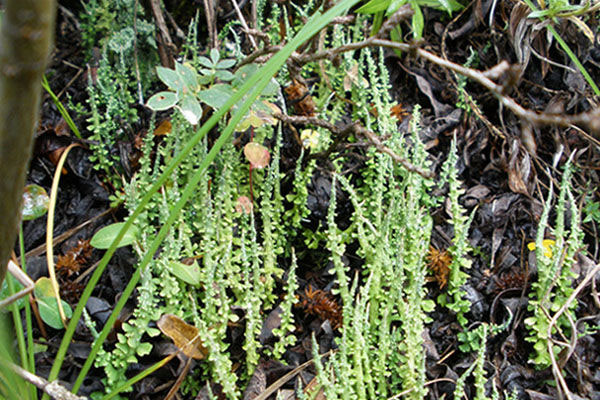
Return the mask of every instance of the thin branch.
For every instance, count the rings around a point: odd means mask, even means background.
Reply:
[[[315,117],[295,116],[289,116],[281,114],[273,115],[284,122],[292,124],[309,124],[327,129],[337,135],[346,135],[349,133],[354,133],[363,137],[369,141],[377,150],[390,156],[393,160],[401,165],[410,172],[414,172],[426,178],[433,178],[434,174],[431,172],[414,165],[407,160],[401,157],[388,147],[383,144],[379,139],[376,134],[370,131],[357,123],[348,124],[344,127],[340,128],[327,121]]]
[[[241,24],[245,31],[249,31],[249,27],[246,21],[236,0],[231,0],[231,2],[234,8],[236,14]],[[255,40],[253,36],[249,35],[248,36],[249,40],[255,50],[259,50]]]
[[[151,10],[158,28],[157,37],[157,42],[160,61],[162,66],[166,68],[174,68],[173,51],[174,45],[170,35],[162,12],[161,5],[159,0],[150,0]]]
[[[58,381],[54,381],[50,382],[43,378],[33,374],[26,370],[12,363],[7,363],[12,370],[26,381],[32,384],[54,399],[61,400],[87,400],[87,397],[83,396],[78,396],[72,393],[66,388],[58,383]]]
[[[217,48],[218,46],[217,30],[216,25],[216,15],[215,4],[214,0],[204,0],[205,15],[209,34],[210,48]]]
[[[400,50],[424,59],[442,67],[467,77],[483,86],[497,97],[501,104],[509,109],[520,118],[537,125],[556,125],[566,127],[573,125],[584,126],[600,137],[600,107],[591,111],[572,115],[549,113],[538,113],[524,108],[513,99],[505,95],[506,90],[514,83],[514,77],[517,73],[517,66],[512,66],[504,60],[494,67],[487,71],[480,71],[463,66],[444,59],[413,44],[400,43],[375,37],[371,37],[365,40],[341,46],[334,49],[308,54],[292,54],[291,58],[301,65],[322,59],[327,59],[331,60],[341,53],[358,50],[366,47],[377,46]],[[503,84],[497,84],[490,77],[509,80]]]
[[[0,301],[0,309],[5,307],[17,300],[25,296],[30,293],[34,290],[35,283],[31,279],[20,267],[11,260],[9,260],[7,268],[8,272],[20,283],[24,286],[24,289]]]
[[[252,63],[260,57],[268,54],[272,54],[276,53],[284,47],[280,45],[274,45],[272,46],[268,46],[264,48],[262,48],[254,52],[249,55],[243,60],[238,64],[238,68],[246,64]]]
[[[587,275],[571,294],[563,305],[555,314],[551,319],[548,325],[547,336],[549,339],[547,343],[548,351],[551,357],[552,365],[552,371],[560,386],[568,399],[571,399],[572,397],[557,362],[553,356],[552,340],[550,340],[552,333],[552,328],[555,327],[560,316],[567,310],[568,310],[572,303],[587,284],[594,278],[596,274],[600,273],[600,264],[599,264],[589,271]],[[576,329],[571,335],[577,335]]]

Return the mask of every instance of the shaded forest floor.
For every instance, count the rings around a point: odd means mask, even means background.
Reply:
[[[455,136],[458,150],[458,171],[464,192],[459,201],[473,217],[469,233],[472,264],[465,290],[471,304],[468,321],[502,324],[513,314],[506,329],[488,339],[485,369],[489,372],[488,390],[493,384],[507,393],[515,392],[518,398],[539,400],[559,398],[551,367],[537,370],[529,361],[533,350],[524,321],[528,314],[527,301],[536,277],[535,256],[527,245],[535,240],[537,228],[549,190],[558,195],[564,165],[569,158],[573,164],[572,187],[582,215],[585,247],[579,250],[572,287],[577,287],[599,258],[600,190],[600,137],[576,126],[564,127],[533,125],[516,117],[491,93],[474,82],[459,78],[455,73],[417,57],[385,50],[385,63],[390,73],[391,95],[401,106],[397,108],[398,129],[406,132],[414,105],[422,106],[421,138],[429,154],[431,171],[438,177]],[[415,45],[454,62],[480,70],[489,70],[503,60],[521,64],[520,77],[502,76],[498,80],[521,106],[539,112],[576,114],[597,108],[599,99],[540,21],[526,18],[527,8],[514,2],[476,1],[450,17],[445,13],[426,8],[424,38]],[[101,227],[127,216],[121,208],[110,209],[110,196],[116,194],[103,174],[94,169],[86,144],[85,115],[74,118],[85,139],[76,140],[50,99],[46,95],[28,180],[49,190],[58,154],[70,143],[81,143],[69,154],[61,182],[55,218],[55,254],[83,259],[74,271],[60,273],[62,297],[74,307],[92,269],[103,253],[84,244]],[[294,309],[297,341],[284,356],[287,365],[263,357],[258,369],[264,376],[250,381],[257,393],[312,357],[311,336],[314,332],[322,353],[336,348],[335,337],[339,335],[339,300],[329,292],[335,284],[322,251],[297,251],[301,254],[298,263],[298,303]],[[83,10],[77,2],[62,2],[57,15],[56,46],[49,68],[50,85],[63,102],[86,104],[88,83],[92,82],[99,55],[85,51],[79,15]],[[596,278],[577,294],[576,325],[581,333],[586,323],[589,329],[558,355],[572,398],[600,399],[600,304]],[[457,335],[462,329],[453,314],[437,306],[424,334],[429,399],[452,398],[455,380],[474,362],[473,354],[459,351]],[[434,300],[445,291],[453,232],[445,203],[434,211],[426,297]],[[128,280],[137,261],[131,250],[120,249],[104,274],[86,308],[93,319],[104,322]],[[596,82],[600,82],[600,26],[597,12],[584,20],[592,35],[563,18],[554,26]],[[152,112],[141,104],[134,104],[140,120],[122,127],[127,133],[109,151],[121,159],[115,170],[127,181],[138,168],[140,133],[148,129]],[[303,225],[308,229],[324,224],[331,190],[327,154],[321,154],[316,172],[307,186],[309,215]],[[46,224],[45,218],[24,224],[28,272],[34,280],[48,273],[43,248]],[[135,385],[131,398],[163,398],[182,371],[184,361],[176,361]],[[81,324],[59,377],[70,383],[87,357],[93,339]],[[36,338],[48,348],[35,356],[37,373],[47,377],[63,331],[35,328]],[[282,174],[292,173],[299,155],[299,147],[289,127],[285,127],[280,164]],[[169,15],[178,26],[186,26],[199,6],[190,4],[185,12],[173,2],[165,2]],[[93,368],[79,394],[87,395],[102,388],[102,370]],[[365,162],[363,147],[345,141],[335,144],[356,154],[355,165],[346,165],[359,171]],[[242,359],[240,327],[232,324],[230,335],[232,357]],[[216,15],[218,28],[236,19],[227,1]],[[353,208],[348,197],[338,199],[339,220],[347,219]],[[350,246],[346,255],[350,271],[360,271],[362,261]],[[298,373],[305,386],[311,382],[316,371],[311,366]],[[127,372],[133,374],[161,358],[157,354]],[[313,312],[310,303],[316,298],[328,312]],[[468,380],[464,396],[472,399],[476,390]],[[200,29],[199,40],[202,46],[208,43],[208,33]],[[291,390],[299,383],[292,378],[281,388]],[[183,43],[174,33],[175,55]],[[262,332],[269,337],[269,317]],[[545,238],[555,239],[549,229]],[[260,312],[270,316],[272,308]],[[155,345],[165,341],[157,336]]]

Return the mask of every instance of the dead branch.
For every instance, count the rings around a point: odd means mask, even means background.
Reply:
[[[375,37],[371,37],[363,41],[352,43],[332,49],[310,54],[292,54],[291,58],[297,63],[301,65],[322,59],[332,60],[340,54],[349,51],[353,51],[368,47],[375,46],[397,49],[419,57],[464,76],[478,83],[494,94],[503,106],[509,109],[521,119],[536,125],[556,125],[566,127],[573,125],[584,126],[600,138],[600,109],[595,109],[591,111],[572,115],[548,113],[540,113],[524,108],[513,99],[504,94],[511,85],[518,66],[512,66],[504,60],[487,71],[480,71],[460,65],[444,59],[432,53],[412,44],[400,43]],[[508,81],[501,84],[494,82],[490,77],[498,79],[507,79]]]
[[[280,114],[273,115],[284,122],[292,124],[309,124],[327,129],[337,135],[346,135],[352,133],[362,136],[374,146],[377,150],[390,156],[393,160],[401,165],[410,172],[414,172],[426,178],[433,178],[434,174],[431,172],[414,165],[407,160],[401,157],[388,147],[383,144],[379,139],[376,134],[370,131],[357,123],[352,123],[340,128],[324,120],[315,117],[295,116],[291,116]]]
[[[58,381],[54,381],[50,382],[43,378],[31,373],[28,371],[14,364],[10,363],[8,366],[17,374],[26,381],[32,384],[54,399],[61,400],[87,400],[87,397],[77,395],[72,393],[66,388],[58,383]]]

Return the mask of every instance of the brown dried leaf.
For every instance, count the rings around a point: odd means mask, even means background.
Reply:
[[[316,377],[314,377],[304,389],[304,393],[309,395],[315,400],[326,400],[326,398],[322,387],[319,383]],[[318,388],[318,392],[314,396],[314,391]]]
[[[306,86],[300,82],[294,81],[293,84],[285,88],[284,90],[288,98],[288,100],[293,107],[294,111],[296,115],[305,116],[314,116],[315,114],[316,105],[313,99],[310,95],[308,90]]]
[[[263,365],[259,364],[255,370],[251,378],[243,395],[243,400],[253,400],[265,391],[266,389],[267,380]]]
[[[70,136],[70,129],[66,121],[62,118],[61,118],[54,128],[54,130],[57,136]]]
[[[202,345],[197,328],[187,323],[176,315],[170,314],[164,314],[157,323],[157,325],[162,332],[171,339],[178,348],[187,356],[196,359],[204,359],[208,354],[208,350]]]
[[[170,133],[172,129],[172,125],[170,121],[171,120],[166,119],[160,123],[158,127],[157,126],[153,133],[155,137],[156,136],[164,136]]]
[[[367,80],[363,76],[359,77],[358,63],[355,62],[351,68],[347,71],[346,75],[343,80],[343,86],[345,91],[350,91],[353,86],[362,89],[368,88],[369,84]]]
[[[55,165],[57,165],[64,150],[65,150],[66,146],[65,146],[52,151],[48,153],[48,159]],[[62,175],[66,175],[67,171],[64,166],[61,170]]]
[[[518,62],[523,65],[525,69],[529,61],[531,51],[530,44],[531,40],[528,34],[528,28],[531,22],[527,20],[527,15],[531,12],[529,8],[526,4],[518,4],[513,7],[511,12],[509,24],[509,33],[512,39],[512,43],[516,53]]]
[[[529,187],[533,186],[535,176],[535,172],[531,164],[531,159],[529,153],[525,151],[522,151],[519,140],[516,139],[512,141],[511,146],[508,163],[508,183],[511,190],[516,193],[520,193],[529,196],[530,192]]]

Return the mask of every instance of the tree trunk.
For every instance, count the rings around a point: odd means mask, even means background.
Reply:
[[[0,167],[2,171],[0,175],[0,285],[5,277],[7,265],[17,235],[21,212],[21,201],[33,139],[34,131],[38,117],[41,92],[41,80],[49,55],[52,40],[56,5],[54,0],[6,0],[4,15],[2,19],[0,35]]]

